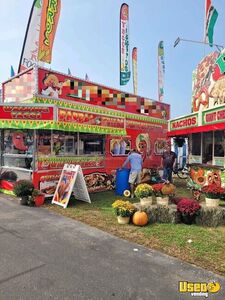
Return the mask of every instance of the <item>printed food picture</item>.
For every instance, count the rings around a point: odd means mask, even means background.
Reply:
[[[56,194],[56,198],[55,201],[65,204],[68,199],[67,200],[68,193],[70,189],[70,184],[73,178],[74,174],[74,172],[64,172],[64,173],[62,177],[61,181]]]
[[[143,162],[150,154],[150,143],[149,136],[146,132],[146,134],[139,134],[136,139],[136,146],[138,150],[141,154],[143,159]]]

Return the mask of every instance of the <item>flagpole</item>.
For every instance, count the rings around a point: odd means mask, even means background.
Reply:
[[[174,47],[176,47],[180,41],[190,42],[195,43],[201,44],[210,45],[209,43],[200,41],[185,39],[178,37],[174,43]],[[224,47],[223,45],[213,44],[211,45],[214,46],[218,48],[220,50],[219,48],[224,48]]]

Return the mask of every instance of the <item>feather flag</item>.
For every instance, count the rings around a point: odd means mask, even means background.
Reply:
[[[68,70],[68,75],[71,75],[71,72],[69,67]]]
[[[33,3],[30,14],[26,31],[22,50],[18,69],[18,73],[31,67],[36,65],[37,63],[37,59],[39,43],[40,24],[41,18],[42,4],[42,0],[34,0]]]
[[[11,77],[15,76],[15,72],[13,66],[11,65],[10,73],[10,77]]]
[[[132,51],[132,63],[133,79],[133,84],[134,94],[137,95],[137,49],[135,46]]]
[[[205,9],[205,27],[204,40],[207,44],[208,42],[211,47],[213,46],[213,39],[214,27],[217,20],[218,14],[217,10],[211,5],[211,0],[206,0]]]
[[[164,93],[164,78],[165,70],[164,53],[164,48],[163,41],[160,41],[158,47],[158,101],[163,101]]]
[[[128,25],[129,19],[129,6],[125,3],[124,2],[121,6],[120,13],[120,85],[125,85],[129,82],[131,73],[130,70],[129,46],[129,23]]]
[[[43,2],[40,30],[39,41],[38,61],[42,61],[47,63],[51,63],[52,55],[52,50],[56,31],[58,23],[61,7],[61,0],[42,0]]]

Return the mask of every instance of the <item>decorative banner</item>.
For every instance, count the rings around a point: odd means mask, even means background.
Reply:
[[[28,23],[25,36],[21,55],[18,69],[18,73],[23,71],[24,70],[36,65],[37,64],[37,60],[39,41],[40,26],[41,16],[42,4],[42,0],[34,0],[32,6]]]
[[[74,189],[75,198],[79,200],[91,203],[86,184],[84,179],[82,170],[80,166],[78,165],[73,165],[65,164],[60,177],[55,193],[51,202],[57,204],[66,208],[68,204],[72,192]]]
[[[212,48],[213,44],[213,33],[215,24],[218,16],[218,12],[216,10],[211,4],[211,0],[205,0],[205,23],[204,28],[204,41],[210,45]]]
[[[160,41],[158,47],[158,101],[163,101],[164,93],[164,79],[165,69],[164,54],[164,50],[163,41]]]
[[[134,93],[136,96],[137,92],[137,49],[135,46],[132,51],[132,63],[133,79],[133,85]]]
[[[53,44],[56,31],[60,13],[61,5],[61,0],[43,0],[43,5],[40,32],[39,43],[38,60],[49,63],[51,63],[52,53]]]
[[[206,110],[206,109],[216,107],[214,106],[224,105],[225,97],[224,91],[225,85],[225,80],[223,72],[224,72],[224,63],[223,61],[224,53],[219,54],[218,52],[212,52],[203,58],[198,65],[194,73],[192,88],[193,86],[192,95],[192,111],[194,112]]]
[[[127,4],[123,3],[121,6],[120,13],[120,85],[126,85],[130,78],[130,73],[129,52],[129,7]]]

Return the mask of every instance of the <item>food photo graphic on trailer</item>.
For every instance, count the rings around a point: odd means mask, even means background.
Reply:
[[[91,203],[91,202],[87,188],[84,178],[82,170],[80,165],[65,164],[62,171],[59,181],[52,200],[52,204],[54,203],[66,208],[67,206],[72,192],[74,192],[74,195],[77,200],[85,201],[86,202]]]

